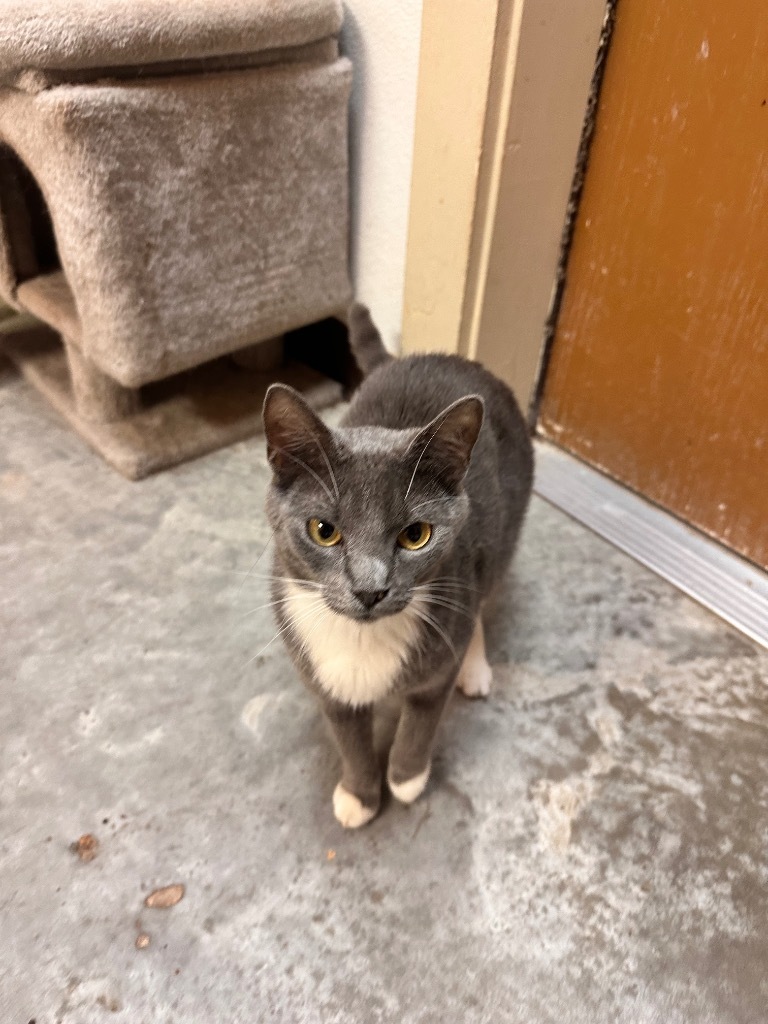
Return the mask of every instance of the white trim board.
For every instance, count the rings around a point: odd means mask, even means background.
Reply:
[[[537,463],[534,492],[665,579],[764,647],[768,647],[768,575],[699,532],[571,455],[540,439],[535,442]]]

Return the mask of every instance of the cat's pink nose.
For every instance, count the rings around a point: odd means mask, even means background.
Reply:
[[[383,590],[357,590],[353,591],[356,598],[368,609],[370,609],[383,600],[389,592],[388,588]]]

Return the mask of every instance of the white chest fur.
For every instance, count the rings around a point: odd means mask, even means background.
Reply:
[[[317,680],[330,696],[341,702],[356,706],[368,704],[383,698],[390,692],[395,678],[419,637],[420,619],[411,606],[396,614],[370,623],[357,622],[339,614],[324,606],[316,615],[307,615],[307,593],[296,584],[287,584],[285,609],[295,624],[294,629],[312,664]]]

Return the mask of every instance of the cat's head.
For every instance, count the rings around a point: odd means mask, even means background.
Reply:
[[[268,457],[274,475],[266,506],[286,575],[322,585],[325,601],[332,610],[363,622],[402,611],[419,592],[417,588],[436,577],[468,515],[468,499],[462,485],[483,420],[483,400],[473,394],[453,403],[423,429],[395,430],[372,426],[329,429],[294,390],[282,385],[272,385],[263,404]]]

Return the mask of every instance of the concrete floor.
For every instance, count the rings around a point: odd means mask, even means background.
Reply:
[[[137,485],[125,482],[94,457],[5,364],[0,371],[0,598],[2,778],[0,782],[0,1023],[7,1024],[336,1022],[581,1024],[755,1022],[768,1020],[768,708],[765,684],[768,656],[671,588],[541,502],[534,501],[515,571],[489,639],[496,686],[488,703],[455,702],[442,730],[434,778],[424,798],[410,809],[391,805],[362,833],[346,833],[334,822],[330,802],[338,766],[315,707],[296,679],[279,641],[250,662],[273,634],[262,581],[245,573],[268,538],[261,507],[268,474],[259,441],[248,442]],[[184,900],[169,910],[145,910],[142,900],[155,886],[184,883]],[[95,860],[83,863],[68,848],[84,832],[101,843]],[[147,949],[134,947],[140,931],[151,937]]]

